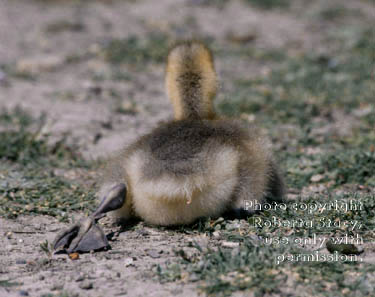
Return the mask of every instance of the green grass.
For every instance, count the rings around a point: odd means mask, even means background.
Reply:
[[[373,195],[359,195],[355,197],[350,195],[317,197],[289,202],[287,210],[276,210],[264,211],[258,215],[250,218],[247,225],[231,230],[225,227],[231,222],[221,220],[221,238],[230,241],[240,243],[239,247],[234,249],[219,247],[212,242],[207,247],[203,247],[196,243],[190,248],[191,253],[186,253],[186,249],[176,251],[177,261],[155,266],[155,271],[161,282],[180,281],[195,281],[207,295],[218,296],[228,296],[234,291],[251,289],[255,296],[264,296],[264,294],[279,294],[283,296],[291,288],[302,285],[306,291],[319,296],[337,296],[337,292],[349,292],[341,296],[365,296],[374,290],[374,285],[370,281],[375,271],[375,265],[359,262],[282,262],[278,264],[275,260],[279,254],[309,254],[313,252],[292,242],[297,238],[311,238],[313,234],[323,234],[327,236],[342,236],[346,234],[360,234],[366,243],[374,240],[374,235],[372,231],[375,226],[375,200]],[[293,208],[293,203],[302,204],[325,203],[336,200],[340,203],[348,202],[353,198],[357,203],[362,202],[363,210],[339,211],[332,209],[321,212],[313,211],[309,212],[299,208]],[[306,221],[312,220],[316,223],[311,228],[282,226],[260,227],[253,223],[257,218],[270,219],[274,216],[281,220],[302,219]],[[355,231],[350,230],[342,225],[329,226],[330,222],[338,222],[356,220],[364,224]],[[266,244],[261,238],[269,238],[282,237],[289,237],[289,244]],[[210,236],[214,230],[212,222],[207,221],[205,232]],[[326,289],[336,285],[334,292],[325,295]],[[324,222],[325,226],[320,225],[316,222]]]
[[[3,124],[5,130],[0,132],[0,159],[24,165],[44,165],[46,164],[54,166],[70,166],[77,165],[84,166],[89,165],[75,152],[75,148],[71,147],[65,145],[63,140],[58,142],[52,146],[47,145],[48,137],[41,134],[41,130],[44,124],[44,115],[37,119],[33,119],[30,115],[23,110],[17,107],[12,111],[5,110],[0,116],[0,124]],[[32,124],[37,128],[30,129]]]
[[[159,33],[153,33],[148,35],[146,39],[144,40],[134,35],[124,39],[116,39],[110,40],[108,44],[103,49],[102,54],[108,62],[115,64],[119,64],[123,63],[135,65],[143,65],[151,62],[156,63],[160,63],[165,61],[168,49],[168,39],[166,35]]]
[[[258,8],[265,9],[284,8],[288,8],[290,4],[290,0],[245,0],[245,2]]]
[[[12,112],[5,110],[0,114],[0,124],[6,126],[15,125],[19,125],[22,127],[28,126],[32,123],[33,119],[30,115],[21,108],[20,107],[16,107]]]
[[[289,185],[293,187],[298,188],[311,184],[311,180],[312,176],[319,174],[323,176],[319,183],[323,183],[328,189],[332,189],[341,185],[348,184],[356,184],[375,187],[375,155],[372,144],[374,140],[375,134],[373,133],[371,138],[361,143],[347,144],[349,143],[337,144],[333,143],[321,144],[321,146],[327,148],[320,153],[306,156],[304,153],[292,152],[281,152],[279,156],[287,170],[287,180]],[[303,144],[299,146],[303,147]]]
[[[366,151],[354,150],[348,152],[346,151],[340,151],[339,154],[333,153],[329,155],[322,158],[322,167],[324,171],[330,178],[334,178],[337,184],[355,183],[357,184],[375,186],[375,178],[374,174],[375,170],[375,152]]]
[[[66,146],[62,141],[52,146],[48,145],[48,138],[39,134],[44,118],[34,119],[21,109],[17,108],[12,111],[4,111],[0,116],[0,122],[4,128],[0,133],[0,161],[1,159],[0,174],[3,176],[0,189],[0,216],[11,218],[16,217],[20,214],[43,214],[55,216],[64,219],[68,218],[69,212],[73,210],[89,211],[94,202],[94,192],[83,186],[77,181],[70,181],[61,176],[55,175],[56,169],[65,170],[81,168],[88,169],[91,165],[83,160],[73,147]]]
[[[210,249],[206,251],[198,245],[195,246],[198,255],[196,259],[192,260],[182,258],[181,268],[173,264],[164,269],[160,266],[156,267],[159,277],[163,280],[176,280],[181,279],[181,273],[178,272],[184,270],[188,273],[190,279],[203,280],[206,281],[202,288],[208,295],[212,294],[214,295],[225,296],[234,291],[252,287],[256,288],[254,293],[258,296],[263,296],[257,294],[275,293],[279,291],[278,288],[281,282],[286,280],[286,276],[280,274],[276,275],[267,272],[275,268],[276,264],[272,257],[274,252],[274,248],[255,244],[250,240],[246,240],[239,249],[234,251],[220,248],[216,250]]]
[[[6,287],[19,286],[23,284],[18,282],[13,282],[6,280],[0,280],[0,287]]]
[[[270,62],[284,62],[287,56],[283,50],[277,49],[258,49],[254,47],[239,45],[233,46],[233,44],[231,48],[219,48],[215,50],[215,54],[220,57],[225,57],[229,56],[234,57],[241,58],[245,60],[258,61],[259,63]],[[244,84],[244,87],[249,81],[238,81],[239,85]],[[208,44],[213,42],[208,40],[207,44]]]
[[[295,57],[281,56],[278,64],[267,77],[259,77],[249,80],[238,80],[234,82],[234,91],[217,104],[218,112],[235,118],[243,114],[254,114],[258,125],[267,128],[273,141],[282,145],[283,149],[278,151],[277,155],[282,162],[282,167],[287,170],[287,180],[289,187],[302,188],[311,184],[310,178],[318,173],[324,176],[320,183],[324,183],[330,189],[347,183],[374,186],[374,170],[375,166],[374,151],[375,132],[373,128],[375,120],[373,69],[375,58],[375,34],[373,28],[361,29],[342,28],[340,32],[335,32],[335,39],[341,49],[333,54],[317,55],[313,53],[305,53]],[[325,127],[330,127],[337,111],[357,126],[346,136],[335,135]],[[371,108],[365,116],[353,118],[352,113],[354,109]],[[279,126],[285,124],[293,127],[289,134],[281,133]],[[321,149],[318,153],[307,155],[304,150],[308,147]],[[276,62],[273,57],[260,58],[263,62]]]
[[[74,211],[82,211],[87,212],[92,209],[94,201],[94,193],[79,184],[54,175],[53,172],[41,172],[37,168],[36,171],[23,172],[22,180],[16,181],[14,185],[10,184],[0,190],[1,199],[0,206],[0,216],[8,218],[14,218],[21,214],[41,214],[54,216],[65,221],[70,216],[69,212]]]
[[[242,113],[256,112],[268,116],[267,120],[297,123],[302,124],[309,124],[315,117],[320,116],[324,109],[341,108],[348,112],[362,104],[368,104],[373,103],[373,96],[375,89],[372,76],[375,56],[375,34],[373,28],[365,30],[359,30],[352,32],[341,42],[342,51],[331,55],[316,55],[312,53],[307,53],[297,57],[291,58],[281,55],[277,55],[279,61],[284,60],[268,77],[249,80],[240,80],[235,83],[235,94],[228,94],[228,99],[223,101],[218,107],[220,112],[232,116]],[[265,55],[266,61],[272,60]],[[343,30],[342,34],[349,34]]]
[[[339,20],[348,16],[361,16],[361,11],[359,10],[353,9],[349,9],[343,6],[335,5],[331,6],[328,6],[322,9],[319,13],[320,18],[327,21],[334,21]]]

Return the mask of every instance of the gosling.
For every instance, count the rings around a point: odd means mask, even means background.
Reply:
[[[252,210],[245,210],[245,201],[251,200],[258,203],[283,201],[284,183],[270,151],[269,141],[255,127],[246,125],[238,120],[219,118],[214,111],[213,102],[217,89],[217,78],[211,51],[200,42],[183,42],[171,49],[167,58],[165,83],[168,96],[173,105],[174,119],[159,126],[112,158],[107,167],[105,177],[99,192],[101,202],[95,212],[89,217],[59,233],[54,243],[54,249],[63,247],[69,252],[97,250],[109,245],[103,232],[95,223],[107,213],[116,219],[125,220],[136,217],[148,223],[163,226],[189,224],[202,217],[218,217],[227,213],[240,217],[253,214]]]

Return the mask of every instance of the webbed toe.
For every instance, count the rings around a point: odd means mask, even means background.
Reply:
[[[64,250],[68,253],[79,252],[88,252],[94,250],[99,250],[111,247],[110,246],[106,237],[102,229],[96,224],[95,220],[90,217],[82,220],[76,224],[69,228],[64,230],[57,235],[54,241],[53,246],[54,250],[60,249]]]

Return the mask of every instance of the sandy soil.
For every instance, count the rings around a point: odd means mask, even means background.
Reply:
[[[24,296],[22,292],[27,292],[31,296],[35,296],[62,291],[69,292],[73,296],[171,296],[175,295],[192,296],[198,296],[194,285],[186,285],[182,287],[173,283],[161,284],[154,278],[154,273],[149,269],[155,264],[160,264],[174,256],[173,250],[187,246],[189,242],[199,239],[199,235],[194,236],[159,230],[149,227],[145,227],[142,223],[138,224],[136,230],[117,233],[111,242],[112,250],[93,254],[81,254],[78,260],[70,260],[65,254],[49,256],[42,253],[38,245],[46,240],[52,242],[57,231],[65,225],[55,221],[49,217],[38,216],[40,217],[23,217],[10,222],[0,218],[1,234],[9,234],[3,240],[0,262],[1,266],[0,275],[15,282],[23,283],[22,285],[0,289],[0,296]],[[106,235],[116,231],[120,228],[110,228],[105,228]]]

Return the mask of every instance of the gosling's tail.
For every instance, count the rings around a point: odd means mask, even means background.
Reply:
[[[168,96],[172,102],[174,110],[175,119],[211,119],[215,117],[212,101],[216,94],[217,86],[217,79],[213,61],[212,53],[206,46],[198,42],[192,41],[178,44],[169,52],[166,70],[166,87]]]

